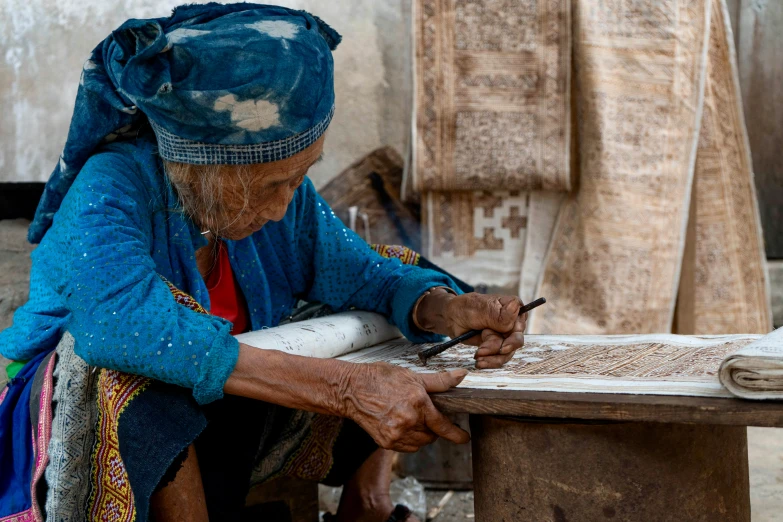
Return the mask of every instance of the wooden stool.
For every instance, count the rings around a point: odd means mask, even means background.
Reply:
[[[247,522],[317,522],[319,513],[318,494],[318,483],[283,477],[256,486],[251,489],[246,500],[247,509],[243,519]]]

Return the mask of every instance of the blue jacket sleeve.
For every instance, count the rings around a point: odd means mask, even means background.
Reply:
[[[305,275],[307,283],[307,300],[327,303],[340,311],[351,307],[376,312],[387,316],[409,340],[416,342],[432,342],[440,340],[440,336],[419,331],[412,322],[411,312],[417,300],[427,289],[438,286],[447,286],[462,294],[454,282],[447,276],[437,272],[403,264],[397,259],[384,258],[371,249],[363,239],[346,227],[315,190],[311,182],[307,179],[297,192],[294,202],[296,236],[299,253],[299,268]]]
[[[133,161],[119,154],[105,153],[94,156],[83,169],[65,199],[50,233],[58,234],[62,252],[61,262],[68,268],[66,281],[51,281],[52,285],[59,285],[67,307],[71,313],[68,328],[76,340],[75,352],[91,365],[119,370],[190,388],[199,403],[207,403],[222,397],[224,384],[235,365],[238,355],[238,343],[230,334],[230,323],[222,319],[193,311],[177,303],[166,284],[157,273],[151,254],[151,206],[156,197],[148,192],[136,174]]]

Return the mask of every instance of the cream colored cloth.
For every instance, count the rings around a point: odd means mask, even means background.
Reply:
[[[724,0],[643,0],[631,10],[626,3],[573,0],[573,36],[549,40],[545,47],[530,46],[532,64],[549,43],[574,44],[572,99],[541,91],[528,101],[541,105],[546,95],[565,106],[562,115],[563,140],[540,141],[532,134],[527,141],[542,150],[567,150],[570,108],[577,117],[574,163],[569,176],[565,152],[562,170],[545,170],[566,183],[549,183],[548,188],[577,189],[567,196],[525,190],[511,196],[508,176],[486,165],[487,158],[500,158],[496,149],[480,149],[482,142],[503,149],[502,123],[474,127],[453,117],[455,92],[449,88],[464,70],[452,66],[467,47],[485,50],[509,43],[486,24],[518,15],[534,4],[512,5],[496,1],[418,0],[416,16],[417,95],[415,157],[417,187],[424,189],[424,244],[429,258],[474,285],[484,284],[497,291],[518,292],[525,301],[544,295],[549,303],[531,314],[527,329],[534,333],[610,334],[669,332],[704,334],[767,332],[772,328],[761,232],[748,147],[740,101],[732,39]],[[525,26],[534,34],[542,17],[551,21],[549,30],[568,35],[571,29],[555,13],[566,8],[564,2],[535,3],[538,17]],[[468,184],[454,161],[455,154],[470,150],[475,174]],[[510,237],[502,222],[512,204],[526,223]],[[471,146],[457,146],[454,133],[473,134]],[[487,191],[456,191],[479,186]],[[525,136],[524,124],[514,129]]]
[[[419,372],[445,371],[462,368],[470,372],[458,387],[463,388],[566,392],[677,395],[783,400],[783,328],[766,335],[750,334],[689,336],[669,334],[623,335],[527,335],[525,346],[516,352],[512,360],[500,369],[477,370],[473,357],[476,347],[458,345],[429,360],[428,366],[422,366],[417,355],[418,351],[432,345],[416,345],[404,340],[389,341],[338,357],[343,360],[358,363],[387,362]]]
[[[516,293],[519,285],[519,268],[523,261],[527,228],[528,194],[523,192],[492,192],[471,191],[467,192],[429,192],[424,195],[422,208],[424,251],[427,258],[448,272],[474,286],[485,285],[495,292]]]
[[[488,290],[512,295],[517,294],[526,302],[532,301],[560,206],[565,194],[553,192],[532,192],[474,191],[470,192],[429,192],[424,196],[423,209],[425,255],[433,262],[474,286],[485,285]]]
[[[373,312],[354,310],[286,324],[271,328],[266,328],[236,335],[237,341],[255,348],[267,350],[275,350],[299,356],[319,358],[334,358],[357,349],[373,346],[394,339],[402,337],[402,333],[383,316]]]
[[[684,336],[669,334],[595,336],[527,335],[524,348],[517,351],[511,361],[499,369],[481,370],[475,368],[475,347],[459,345],[430,359],[427,366],[421,366],[416,352],[430,345],[414,345],[403,340],[393,341],[344,355],[339,359],[359,363],[383,361],[419,372],[444,371],[463,368],[469,372],[458,388],[567,392],[663,395],[683,395],[713,397],[732,397],[731,393],[719,381],[718,373],[722,360],[760,339],[760,335]]]
[[[783,399],[783,329],[779,329],[745,346],[726,358],[720,366],[720,380],[733,395],[748,399],[766,399],[779,400]]]
[[[526,303],[530,302],[539,297],[535,292],[539,278],[544,266],[545,257],[549,246],[558,214],[562,203],[565,198],[565,194],[553,192],[534,192],[529,194],[528,215],[528,224],[519,280],[519,297]],[[535,310],[529,313],[529,317],[536,313]]]
[[[678,333],[765,333],[772,329],[761,234],[748,147],[741,109],[731,33],[724,0],[644,0],[631,12],[617,4],[580,0],[575,3],[574,30],[575,101],[579,124],[579,191],[567,198],[558,219],[537,294],[546,296],[549,302],[530,318],[529,330],[534,333],[647,333],[671,331],[679,289]]]
[[[533,292],[551,233],[552,219],[547,216],[542,226],[529,227],[527,208],[534,205],[537,197],[530,191],[569,191],[572,187],[570,163],[571,115],[570,104],[571,40],[571,0],[538,0],[522,2],[503,0],[417,0],[413,2],[416,45],[414,53],[416,83],[413,158],[406,175],[406,184],[412,175],[414,189],[423,190],[424,250],[432,261],[474,286],[484,285],[491,291],[516,294],[523,283],[527,294]],[[521,278],[521,265],[529,267]]]
[[[569,162],[570,116],[571,0],[414,0],[415,65],[413,185],[419,191],[496,190],[571,190]]]
[[[352,311],[238,335],[241,342],[264,349],[275,349],[308,357],[335,358],[357,363],[388,362],[419,372],[444,371],[465,367],[470,373],[460,386],[469,388],[609,393],[712,396],[726,397],[732,394],[750,399],[783,399],[783,328],[764,337],[754,334],[690,336],[667,334],[629,335],[527,335],[525,344],[504,367],[493,370],[476,370],[473,357],[476,347],[458,345],[433,358],[427,366],[421,366],[417,353],[433,344],[416,345],[402,338],[400,332],[379,315],[367,312]]]

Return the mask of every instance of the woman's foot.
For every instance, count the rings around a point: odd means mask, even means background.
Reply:
[[[389,491],[392,462],[394,453],[389,450],[378,449],[368,458],[344,486],[336,518],[337,522],[387,522],[395,509],[390,498]],[[404,522],[421,522],[412,513]]]

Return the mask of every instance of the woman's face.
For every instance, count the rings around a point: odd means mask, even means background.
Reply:
[[[323,152],[323,136],[307,149],[289,158],[275,162],[242,166],[221,166],[219,174],[221,180],[211,188],[218,193],[213,195],[211,208],[200,214],[197,210],[192,217],[203,228],[226,239],[238,240],[249,236],[262,228],[267,222],[282,220],[297,188],[301,185],[308,170],[320,157]],[[198,193],[203,187],[191,186],[192,191]]]

